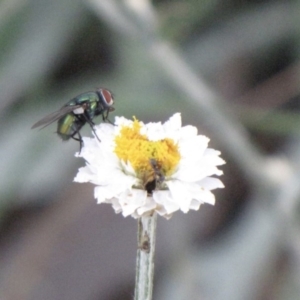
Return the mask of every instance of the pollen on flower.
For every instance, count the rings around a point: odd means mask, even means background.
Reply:
[[[123,126],[115,139],[115,152],[118,158],[126,162],[130,162],[132,166],[138,175],[138,176],[142,177],[146,174],[150,174],[154,172],[153,167],[150,162],[151,158],[155,160],[161,171],[165,175],[170,176],[175,171],[180,159],[180,155],[177,143],[175,143],[172,139],[168,138],[156,141],[150,141],[147,136],[140,133],[140,130],[142,126],[140,122],[135,118],[133,122],[130,126]]]

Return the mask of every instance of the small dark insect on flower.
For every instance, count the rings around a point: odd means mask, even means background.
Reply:
[[[158,161],[154,159],[150,159],[149,162],[151,166],[153,171],[144,181],[144,187],[150,196],[152,194],[153,190],[154,190],[159,186],[162,184],[165,179],[165,177],[162,172],[162,171],[157,162]]]
[[[82,148],[83,142],[80,132],[81,128],[87,123],[89,124],[96,137],[100,140],[95,132],[93,118],[96,116],[101,115],[103,120],[111,123],[108,119],[108,114],[116,109],[112,106],[114,102],[112,93],[106,89],[97,89],[96,91],[86,92],[75,97],[68,102],[59,110],[46,116],[34,124],[31,129],[36,128],[41,126],[45,127],[58,120],[57,129],[57,134],[64,140],[73,139],[80,142],[80,152]]]

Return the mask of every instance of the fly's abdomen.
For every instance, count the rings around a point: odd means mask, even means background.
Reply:
[[[76,119],[74,115],[72,114],[68,114],[58,120],[57,132],[60,137],[64,140],[68,140],[77,130],[76,129]]]

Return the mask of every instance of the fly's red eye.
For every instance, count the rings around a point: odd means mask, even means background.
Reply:
[[[107,105],[109,106],[113,105],[113,97],[110,91],[109,91],[105,89],[101,89],[100,91],[102,96],[103,96],[103,98]]]

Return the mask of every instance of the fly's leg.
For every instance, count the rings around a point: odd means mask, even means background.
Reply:
[[[97,135],[95,130],[94,128],[95,124],[94,123],[87,115],[83,114],[84,117],[86,121],[90,126],[92,130],[99,142],[101,142],[101,141]]]
[[[70,137],[75,140],[79,142],[80,146],[79,154],[80,154],[83,146],[83,141],[80,133],[79,130],[77,131],[75,131]],[[75,137],[76,134],[78,134],[78,138]]]
[[[109,121],[107,122],[114,126],[117,126],[115,124],[108,119],[108,116],[105,120]]]
[[[92,130],[99,142],[101,142],[100,138],[98,136],[95,131],[94,127],[90,124],[89,124]]]
[[[108,121],[109,124],[110,122],[110,124],[115,126],[115,124],[114,124],[108,119],[109,111],[110,110],[107,110],[105,115],[105,113],[102,113],[102,117],[103,121]]]

